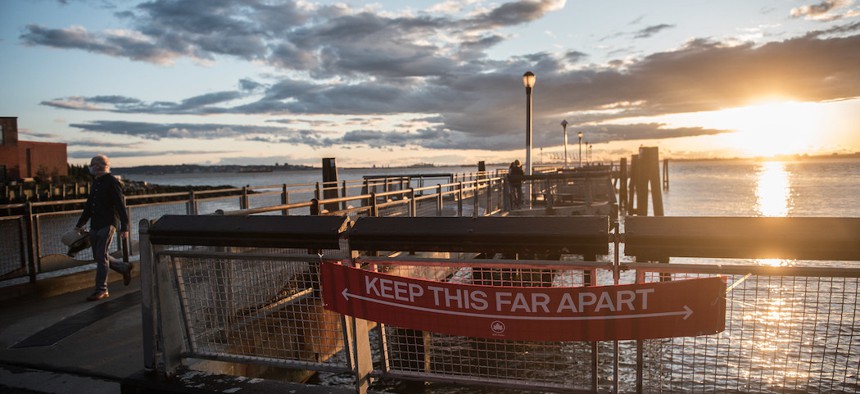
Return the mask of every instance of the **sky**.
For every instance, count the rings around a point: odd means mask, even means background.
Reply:
[[[527,95],[521,78],[526,71],[534,72],[532,157],[535,164],[565,160],[563,119],[567,121],[567,157],[570,163],[617,160],[635,153],[639,146],[658,146],[664,158],[767,157],[775,155],[852,153],[860,151],[860,6],[851,0],[602,1],[528,0],[357,1],[203,0],[1,0],[0,5],[0,87],[0,116],[16,116],[21,140],[67,142],[70,163],[82,164],[95,154],[109,155],[115,167],[155,164],[302,164],[319,166],[322,158],[335,157],[340,166],[500,163],[525,158]]]

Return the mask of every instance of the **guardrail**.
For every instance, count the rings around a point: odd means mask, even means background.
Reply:
[[[172,219],[148,230],[149,222],[143,222],[145,273],[157,294],[144,296],[145,318],[150,317],[147,367],[168,375],[191,360],[216,360],[262,367],[285,367],[352,375],[356,391],[364,391],[371,379],[387,378],[549,391],[604,392],[860,392],[860,343],[855,333],[858,322],[856,299],[860,291],[860,250],[848,243],[839,254],[817,247],[818,240],[832,246],[855,239],[857,232],[837,235],[816,230],[816,224],[839,229],[857,229],[860,218],[626,218],[627,232],[611,225],[607,217],[505,218],[404,217],[360,217],[352,227],[341,223],[322,231],[309,217],[277,218],[287,224],[273,237],[205,234],[208,244],[182,241],[182,231],[170,234]],[[507,288],[616,286],[721,276],[726,280],[725,330],[717,334],[644,340],[540,342],[466,337],[373,323],[323,310],[319,271],[324,259],[392,275],[433,281]],[[769,267],[738,260],[745,252],[749,258],[798,256],[812,261],[789,261],[793,266]],[[697,257],[692,245],[703,245],[701,255],[711,259],[682,265],[673,259]],[[311,239],[297,239],[289,232],[300,226]],[[214,221],[232,219],[230,214],[208,218]],[[343,223],[350,217],[320,217]],[[232,217],[253,223],[252,216]],[[202,228],[220,228],[208,221]],[[656,265],[651,259],[674,262]],[[631,264],[632,253],[642,256]]]

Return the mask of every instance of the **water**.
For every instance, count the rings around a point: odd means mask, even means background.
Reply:
[[[663,192],[665,215],[670,216],[787,216],[860,217],[860,159],[828,159],[824,158],[798,161],[670,161],[669,169],[670,189]],[[250,186],[267,186],[285,184],[307,184],[321,181],[321,169],[260,173],[225,173],[128,175],[127,179],[165,185]],[[359,180],[366,175],[388,175],[442,173],[462,174],[477,172],[477,167],[453,166],[449,167],[416,168],[339,169],[339,180]],[[500,167],[488,166],[490,172]]]
[[[318,169],[308,170],[247,173],[234,172],[230,173],[165,174],[136,174],[123,177],[135,181],[143,181],[154,184],[184,186],[190,185],[197,186],[219,186],[223,185],[235,187],[250,186],[254,187],[287,184],[310,184],[322,181],[322,170]],[[362,176],[377,175],[442,174],[465,174],[477,172],[477,166],[452,166],[448,167],[394,168],[345,168],[338,169],[339,181],[363,180]],[[501,167],[488,166],[487,170],[491,172]]]
[[[790,162],[722,161],[669,162],[670,189],[664,192],[664,206],[666,216],[777,216],[860,217],[860,159],[810,159]]]

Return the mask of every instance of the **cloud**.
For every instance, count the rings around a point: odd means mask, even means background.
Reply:
[[[96,120],[72,124],[84,131],[136,136],[144,139],[185,138],[204,139],[235,138],[264,143],[298,144],[314,148],[355,144],[382,149],[406,145],[434,149],[514,149],[522,147],[525,97],[520,77],[528,69],[538,74],[534,98],[536,140],[558,144],[559,121],[566,118],[572,126],[592,130],[596,142],[706,135],[726,131],[697,128],[668,129],[665,125],[643,121],[634,126],[620,124],[629,118],[714,110],[745,105],[766,95],[788,97],[800,101],[847,100],[860,95],[860,23],[838,25],[799,36],[763,44],[722,42],[710,39],[693,39],[679,48],[602,64],[583,64],[590,54],[578,51],[522,53],[505,59],[488,58],[487,51],[509,39],[501,28],[526,24],[564,6],[564,1],[511,1],[464,14],[381,13],[339,5],[328,6],[289,2],[278,5],[256,1],[178,1],[152,0],[124,13],[134,29],[91,33],[80,26],[56,30],[30,24],[21,38],[24,43],[82,50],[162,64],[183,57],[202,59],[235,58],[270,64],[285,72],[238,80],[235,88],[169,101],[148,101],[120,94],[58,97],[41,103],[46,106],[81,111],[150,115],[193,115],[240,114],[268,116],[265,126],[215,123],[154,123]],[[800,15],[827,14],[846,9],[840,1],[797,11]],[[331,122],[312,123],[322,117],[359,118],[355,124],[337,125],[341,136],[325,131]],[[675,26],[669,24],[655,24],[625,35],[645,39]],[[381,126],[369,118],[404,115],[422,118],[426,124],[400,120]]]
[[[67,140],[66,143],[68,147],[83,147],[90,148],[94,147],[113,148],[127,148],[129,145],[128,141],[118,142],[113,142],[96,139],[77,139],[73,140]]]
[[[474,12],[464,17],[453,15],[435,16],[425,13],[396,15],[375,13],[342,5],[322,6],[290,1],[278,4],[252,0],[238,1],[185,1],[153,0],[116,14],[131,24],[129,29],[91,33],[82,27],[56,28],[28,25],[20,38],[24,44],[80,50],[159,64],[171,64],[181,57],[210,61],[222,56],[251,61],[261,61],[283,69],[305,71],[317,78],[346,78],[364,80],[369,75],[396,77],[446,75],[456,67],[458,60],[481,58],[486,50],[504,39],[493,30],[530,22],[564,6],[565,0],[518,0],[500,4],[482,12]]]
[[[653,36],[664,30],[676,27],[675,25],[667,24],[659,24],[657,25],[649,26],[634,33],[634,38],[648,38]]]
[[[132,157],[157,157],[175,155],[201,155],[224,154],[237,153],[234,151],[217,151],[195,150],[150,151],[140,150],[111,149],[107,150],[73,150],[68,152],[69,159],[89,159],[97,155],[105,155],[111,158]]]
[[[791,17],[796,18],[803,18],[808,20],[827,21],[833,21],[848,16],[857,16],[858,12],[849,8],[852,4],[852,0],[826,0],[821,3],[792,8],[790,12]]]
[[[466,22],[476,28],[483,29],[504,26],[512,26],[536,20],[540,18],[549,12],[563,8],[566,2],[565,0],[550,0],[546,1],[516,1],[502,4],[486,13],[477,16]]]
[[[285,128],[250,125],[208,124],[178,123],[155,123],[124,121],[113,121],[101,120],[83,123],[73,123],[69,125],[87,132],[97,132],[118,135],[126,135],[151,140],[158,140],[166,138],[212,139],[244,137],[256,134],[283,135],[296,133],[295,130]]]
[[[56,140],[60,138],[58,135],[50,133],[35,132],[29,129],[19,128],[18,131],[19,135],[29,137],[40,138],[50,140]]]
[[[213,106],[244,98],[246,94],[240,91],[224,91],[205,94],[188,98],[178,102],[168,102],[162,101],[147,103],[137,99],[118,95],[85,97],[76,96],[43,101],[41,105],[64,109],[88,111],[101,111],[123,113],[170,114],[200,114],[225,113],[230,112],[229,110]]]
[[[19,37],[25,45],[34,46],[38,45],[68,49],[79,49],[89,52],[150,62],[160,64],[171,64],[179,54],[173,51],[164,49],[148,38],[133,32],[121,31],[115,31],[98,34],[91,34],[84,28],[80,26],[75,26],[65,29],[52,29],[37,25],[26,25],[25,32]]]

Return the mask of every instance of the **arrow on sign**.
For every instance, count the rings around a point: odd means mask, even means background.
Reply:
[[[540,320],[563,321],[605,320],[644,318],[674,316],[683,316],[683,320],[687,320],[692,315],[694,311],[685,304],[682,311],[637,314],[621,315],[595,316],[570,316],[564,317],[536,316],[497,315],[489,314],[449,311],[410,305],[404,305],[399,303],[381,300],[349,293],[346,287],[342,292],[342,296],[348,301],[353,298],[385,305],[401,308],[434,313],[461,316],[502,319],[523,320]]]

